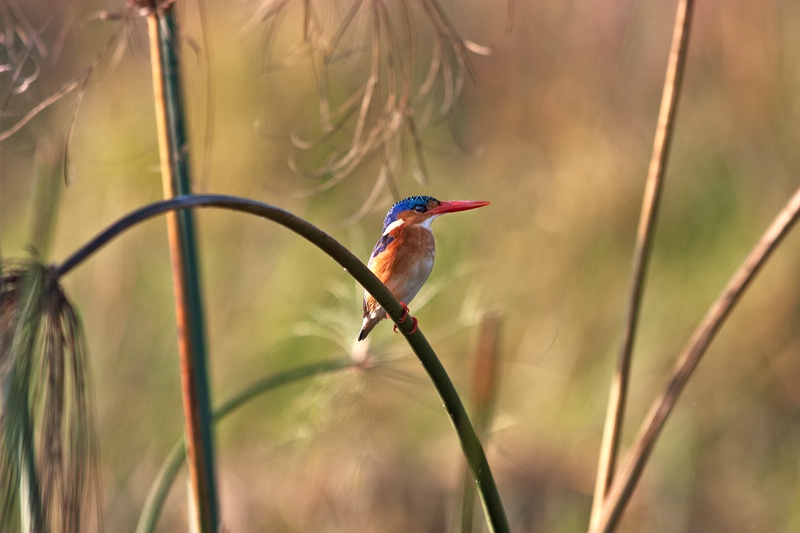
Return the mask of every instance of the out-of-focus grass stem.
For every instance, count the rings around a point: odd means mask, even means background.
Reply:
[[[179,338],[179,351],[190,479],[198,529],[205,533],[216,532],[220,524],[219,502],[216,479],[213,428],[207,358],[206,336],[194,221],[191,210],[168,213],[167,222],[171,254]],[[180,72],[178,31],[174,13],[174,3],[152,10],[148,15],[148,25],[163,186],[165,198],[191,194],[188,146],[184,114]]]
[[[694,0],[681,0],[678,4],[662,97],[636,240],[631,281],[621,345],[610,393],[606,420],[601,447],[590,522],[590,528],[596,527],[604,500],[613,479],[616,459],[618,455],[624,417],[631,362],[647,267],[652,244],[664,176],[666,170],[688,47]]]
[[[707,313],[681,354],[666,389],[652,405],[635,441],[630,454],[611,486],[596,527],[591,528],[593,532],[608,532],[613,531],[638,481],[658,437],[674,405],[699,361],[736,304],[761,268],[800,216],[800,189],[798,189],[759,240]]]
[[[353,366],[353,359],[347,358],[316,363],[274,374],[260,380],[222,404],[214,412],[214,423],[218,423],[229,414],[258,396],[276,389],[282,386],[296,383],[303,379],[320,376],[328,373],[340,371]],[[155,529],[169,491],[178,473],[186,458],[185,438],[180,440],[173,448],[163,465],[156,480],[152,486],[143,509],[135,533],[152,533]]]
[[[474,409],[475,429],[480,439],[485,445],[491,424],[494,410],[495,401],[499,391],[499,343],[502,320],[502,315],[496,312],[485,315],[478,328],[479,334],[475,348],[472,385],[472,397]],[[474,530],[475,486],[468,471],[463,476],[462,491],[461,516],[461,533],[470,533]]]

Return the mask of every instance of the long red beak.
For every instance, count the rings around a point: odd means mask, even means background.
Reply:
[[[487,201],[442,201],[439,206],[429,210],[426,214],[433,215],[437,215],[461,211],[469,210],[485,206],[491,203]]]

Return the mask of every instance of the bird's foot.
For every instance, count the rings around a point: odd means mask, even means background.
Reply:
[[[409,334],[413,334],[417,329],[418,321],[415,317],[412,316],[411,318],[413,322],[413,326],[411,330],[407,333]],[[396,323],[393,327],[393,331],[397,334],[398,330]]]
[[[403,308],[403,314],[398,321],[400,323],[404,322],[409,316],[410,310],[404,302],[400,302]],[[414,333],[417,329],[418,320],[415,317],[411,316],[413,322],[413,326],[409,334]],[[393,331],[397,334],[397,323],[393,327]]]
[[[399,302],[403,309],[403,313],[399,320],[398,321],[403,323],[408,316],[410,311],[407,305],[403,302]]]

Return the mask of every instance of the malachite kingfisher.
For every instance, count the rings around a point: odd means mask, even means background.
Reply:
[[[441,201],[429,196],[412,196],[394,204],[388,212],[384,220],[382,234],[372,252],[367,266],[387,287],[402,304],[405,311],[401,322],[408,316],[407,304],[414,298],[431,273],[435,257],[435,242],[431,227],[432,222],[439,216],[448,213],[468,210],[490,205],[485,201]],[[374,327],[387,316],[380,304],[365,290],[363,302],[364,317],[358,341],[365,339]],[[411,316],[414,326],[412,332],[416,329],[417,319]]]

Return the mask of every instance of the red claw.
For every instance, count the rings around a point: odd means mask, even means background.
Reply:
[[[403,302],[399,302],[401,305],[403,309],[403,313],[401,317],[399,318],[398,322],[403,323],[409,314],[409,309],[405,303]],[[385,316],[389,319],[391,319],[391,317],[387,312]]]
[[[403,313],[401,317],[398,321],[399,322],[403,323],[408,316],[409,314],[409,309],[405,303],[404,302],[400,302],[400,303],[403,308]]]
[[[398,321],[400,323],[404,322],[409,315],[409,309],[404,302],[400,302],[403,308],[403,314]],[[413,334],[417,329],[418,320],[415,317],[411,316],[413,322],[413,326],[411,330],[408,334]],[[396,334],[398,330],[397,328],[397,324],[393,324],[393,330]]]

